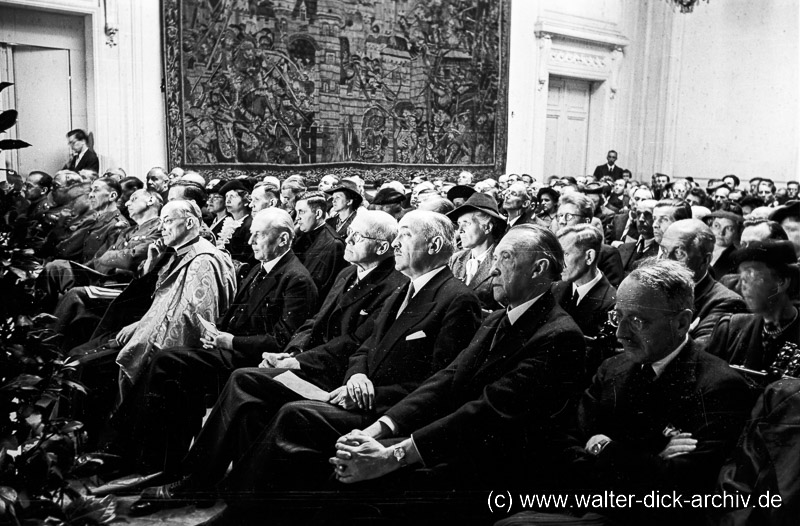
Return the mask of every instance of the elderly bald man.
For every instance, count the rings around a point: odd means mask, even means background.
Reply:
[[[696,219],[684,219],[672,223],[665,231],[662,238],[659,257],[663,259],[669,259],[681,262],[692,271],[695,286],[694,294],[693,317],[688,335],[700,345],[706,345],[718,320],[727,314],[746,312],[746,304],[740,295],[730,290],[712,277],[709,270],[715,239],[714,233],[705,223]]]
[[[177,342],[155,354],[147,364],[140,364],[137,388],[117,414],[115,420],[119,440],[109,445],[111,450],[125,455],[129,468],[143,468],[155,471],[163,468],[165,459],[180,459],[201,424],[207,396],[216,397],[230,375],[237,367],[258,366],[264,351],[276,352],[283,349],[317,303],[317,290],[309,273],[291,250],[294,233],[294,225],[288,213],[278,208],[268,208],[256,214],[250,229],[250,243],[258,263],[245,278],[231,305],[218,319],[215,328],[207,327],[199,341],[195,339],[190,343]],[[203,316],[213,325],[216,318]],[[118,362],[125,367],[121,356]]]

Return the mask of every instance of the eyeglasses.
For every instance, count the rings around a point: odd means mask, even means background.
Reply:
[[[377,241],[382,242],[387,242],[387,240],[373,237],[366,236],[350,229],[348,229],[347,232],[346,241],[351,244],[355,244],[360,242],[365,239]]]
[[[208,201],[220,201],[225,200],[225,197],[221,195],[217,194],[214,194],[208,197]]]
[[[556,214],[556,218],[559,222],[563,220],[567,222],[569,222],[577,218],[583,218],[584,216],[580,214],[565,213],[563,214]]]
[[[183,219],[185,219],[189,216],[182,216],[169,218],[165,218],[159,219],[159,225],[161,226],[165,225],[169,225],[176,221]]]
[[[624,318],[629,324],[630,328],[635,332],[641,332],[647,324],[645,320],[635,315]],[[623,318],[620,312],[616,309],[608,312],[608,321],[611,326],[615,328],[618,328]]]

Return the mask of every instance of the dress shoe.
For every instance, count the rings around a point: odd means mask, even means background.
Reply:
[[[138,500],[131,505],[129,515],[135,517],[148,515],[164,509],[170,509],[195,504],[200,507],[213,505],[214,500],[203,496],[193,486],[189,478],[185,477],[173,483],[145,489]]]

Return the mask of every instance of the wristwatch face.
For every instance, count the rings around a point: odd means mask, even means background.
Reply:
[[[393,454],[395,458],[399,463],[403,463],[405,459],[405,450],[401,447],[395,447],[393,450]]]

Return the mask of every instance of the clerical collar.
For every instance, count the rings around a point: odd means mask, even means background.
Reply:
[[[597,274],[592,280],[587,283],[580,286],[576,286],[573,282],[573,292],[578,292],[578,299],[576,304],[579,304],[589,291],[602,279],[603,275],[602,270],[596,269]]]
[[[412,297],[415,297],[420,291],[432,278],[446,267],[446,265],[443,265],[432,270],[412,280],[412,283],[414,287],[414,293]]]
[[[175,248],[175,251],[178,256],[182,256],[189,251],[192,245],[199,241],[199,236],[197,236],[180,246]]]
[[[652,363],[651,366],[657,378],[661,376],[661,375],[665,369],[685,347],[688,341],[689,337],[688,332],[683,341],[675,350],[665,357],[657,361]]]
[[[507,315],[509,319],[511,326],[524,314],[529,310],[532,305],[544,295],[544,292],[530,300],[516,307],[507,310]]]
[[[287,251],[271,260],[262,263],[262,267],[266,274],[269,274],[274,268],[284,255],[288,253],[288,249]]]

